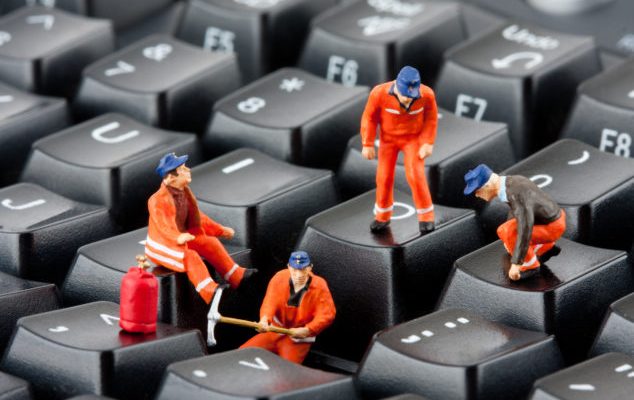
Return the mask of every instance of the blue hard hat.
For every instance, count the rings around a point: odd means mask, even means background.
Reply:
[[[464,190],[464,194],[468,195],[472,193],[486,184],[491,176],[493,172],[488,166],[484,164],[480,164],[472,170],[470,170],[465,174],[464,179],[466,183],[466,186]]]
[[[310,256],[304,251],[296,251],[292,252],[289,258],[288,265],[293,268],[298,269],[303,269],[311,265]]]
[[[420,97],[420,87],[421,81],[419,72],[417,69],[410,66],[404,66],[400,71],[396,79],[396,86],[400,94],[407,97],[411,98],[416,99]]]
[[[178,156],[174,153],[168,153],[162,157],[155,171],[163,178],[171,171],[184,164],[188,159],[188,155]]]

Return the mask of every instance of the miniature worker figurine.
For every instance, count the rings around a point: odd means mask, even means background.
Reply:
[[[421,84],[419,71],[409,66],[404,66],[394,81],[381,84],[372,89],[361,120],[362,156],[370,161],[376,157],[374,145],[377,127],[380,126],[378,154],[378,166],[376,176],[376,191],[375,218],[370,227],[371,232],[376,233],[386,229],[389,225],[393,209],[393,191],[395,167],[399,151],[404,152],[404,163],[407,181],[411,189],[419,223],[419,232],[424,233],[434,230],[434,214],[432,201],[426,179],[424,168],[425,159],[432,154],[437,128],[437,108],[434,93],[431,88]]]
[[[511,267],[508,274],[510,279],[515,281],[529,277],[539,272],[540,268],[540,262],[560,253],[560,249],[554,245],[566,230],[565,211],[543,191],[527,178],[519,175],[503,176],[496,174],[486,165],[480,164],[465,175],[466,186],[463,194],[468,195],[474,192],[476,196],[486,201],[490,201],[496,197],[510,206],[510,219],[498,227],[497,232],[511,258]]]
[[[260,347],[275,353],[287,360],[298,363],[302,363],[317,335],[332,324],[336,313],[335,306],[326,281],[312,273],[313,266],[307,253],[303,251],[296,251],[291,254],[288,263],[287,268],[276,273],[270,281],[260,311],[260,320],[261,332],[243,344],[240,348],[253,347]],[[290,329],[293,335],[286,335],[267,331],[270,324],[281,327]]]
[[[244,279],[249,277],[258,270],[244,268],[235,263],[217,237],[231,239],[234,234],[234,230],[217,223],[200,211],[193,193],[188,186],[191,181],[190,169],[185,165],[188,155],[178,156],[170,152],[161,159],[155,171],[164,179],[158,191],[152,195],[148,201],[149,219],[145,253],[150,260],[157,264],[177,272],[186,272],[189,279],[205,302],[209,303],[218,285],[210,276],[202,257],[208,261],[232,288],[237,288]]]

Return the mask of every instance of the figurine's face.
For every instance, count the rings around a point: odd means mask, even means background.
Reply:
[[[191,181],[191,171],[184,163],[175,169],[176,173],[177,171],[177,175],[172,174],[168,174],[163,180],[166,185],[178,189],[182,189],[188,185]]]
[[[492,180],[489,180],[486,184],[477,190],[475,192],[475,196],[482,199],[486,201],[490,201],[491,200],[496,196],[497,196],[497,189]]]
[[[409,97],[403,96],[398,90],[395,84],[394,91],[396,95],[399,100],[399,102],[406,106],[407,106],[411,103],[413,99]]]
[[[298,269],[290,267],[286,267],[290,270],[291,279],[295,287],[296,285],[301,287],[305,285],[309,277],[310,272],[311,272],[313,267],[309,266],[302,269]]]

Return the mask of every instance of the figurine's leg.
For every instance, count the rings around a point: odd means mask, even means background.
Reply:
[[[546,225],[534,225],[531,240],[531,245],[534,245],[537,256],[540,256],[551,250],[554,246],[556,241],[562,236],[565,231],[565,213],[562,209],[562,215],[556,220]]]
[[[394,201],[393,198],[394,172],[399,149],[393,142],[381,142],[378,151],[378,164],[376,176],[376,193],[375,216],[375,220],[382,222],[386,222],[390,220],[392,214]]]
[[[278,345],[278,355],[283,358],[289,361],[294,362],[301,364],[304,360],[308,353],[311,347],[311,343],[299,343],[293,342],[291,338],[287,336],[281,340]]]
[[[244,348],[253,347],[263,348],[264,349],[272,352],[278,355],[278,343],[282,338],[283,335],[277,333],[269,332],[261,333],[254,336],[246,342],[239,347],[240,349]]]
[[[235,289],[239,286],[244,274],[245,268],[241,267],[233,260],[219,240],[215,237],[204,235],[197,235],[195,239],[187,243],[189,249],[196,251],[210,263],[223,278],[227,282]]]
[[[199,294],[207,304],[209,304],[216,288],[217,284],[210,276],[206,266],[197,252],[187,248],[184,253],[184,264],[187,275],[190,281],[194,286]]]
[[[507,251],[511,256],[517,239],[517,220],[514,218],[507,221],[498,227],[497,232],[498,236],[502,241]],[[524,271],[537,268],[540,266],[535,253],[535,245],[531,242],[528,247],[528,249],[522,265],[520,267],[520,271]]]
[[[432,200],[426,178],[424,160],[421,160],[418,156],[419,145],[417,140],[409,140],[403,147],[406,177],[409,185],[412,191],[414,203],[416,208],[417,215],[419,222],[434,222],[434,214]]]

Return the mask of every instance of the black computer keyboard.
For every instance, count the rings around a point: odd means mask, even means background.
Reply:
[[[634,1],[624,0],[4,0],[0,2],[0,348],[0,400],[19,399],[436,399],[634,399]],[[208,307],[185,275],[152,265],[159,288],[157,331],[147,335],[122,332],[119,325],[120,280],[144,250],[147,237],[147,199],[161,184],[154,170],[161,156],[171,152],[188,155],[193,177],[191,187],[203,212],[236,232],[224,245],[237,264],[260,270],[237,290],[225,290],[219,311],[222,315],[256,321],[269,278],[286,265],[291,250],[308,251],[317,274],[327,281],[337,309],[335,323],[319,335],[302,366],[260,348],[237,348],[256,333],[252,329],[220,324],[215,328],[216,347],[206,346]],[[434,89],[439,108],[439,126],[433,154],[426,162],[426,173],[435,208],[436,231],[420,234],[402,159],[397,160],[393,218],[388,232],[370,233],[377,162],[362,159],[359,123],[371,87],[393,79],[404,64],[419,68],[423,82]],[[507,217],[508,207],[498,200],[485,204],[463,194],[463,174],[481,162],[504,174],[526,175],[566,211],[567,231],[557,244],[560,254],[543,263],[540,274],[518,283],[508,279],[509,258],[495,230]]]

